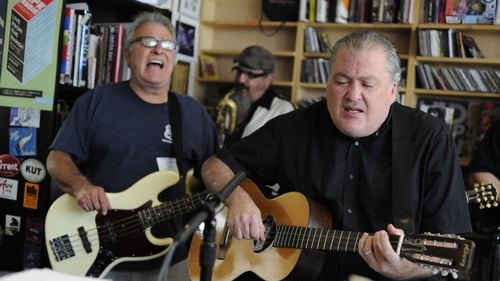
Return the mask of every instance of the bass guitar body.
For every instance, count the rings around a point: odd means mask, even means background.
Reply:
[[[78,204],[77,200],[68,194],[64,194],[54,201],[46,214],[45,229],[46,246],[51,267],[56,271],[82,276],[103,277],[117,264],[127,261],[140,261],[149,260],[164,255],[168,250],[173,241],[171,237],[161,238],[155,237],[151,232],[151,226],[169,219],[189,212],[200,206],[207,193],[200,194],[170,202],[161,202],[156,198],[160,192],[178,182],[179,178],[177,173],[170,171],[157,171],[146,176],[124,191],[117,193],[107,193],[113,209],[104,216],[95,211],[85,212]]]

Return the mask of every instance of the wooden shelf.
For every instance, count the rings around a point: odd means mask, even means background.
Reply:
[[[354,23],[276,22],[270,21],[261,15],[261,4],[251,0],[204,0],[200,25],[199,53],[215,56],[218,61],[218,65],[221,75],[219,80],[197,79],[195,92],[202,101],[216,92],[222,84],[230,85],[232,81],[231,67],[233,58],[244,48],[250,45],[259,44],[269,49],[277,59],[274,85],[285,91],[292,101],[296,103],[304,99],[314,99],[325,96],[326,84],[300,82],[302,60],[312,58],[331,58],[328,52],[319,53],[305,52],[304,47],[306,28],[313,27],[319,31],[328,35],[332,44],[350,32],[360,29],[372,29],[384,34],[394,42],[405,70],[403,78],[404,82],[399,89],[403,103],[416,108],[419,98],[477,101],[500,101],[500,94],[492,93],[421,89],[418,82],[416,66],[422,64],[444,67],[466,67],[482,69],[500,69],[500,26],[481,24],[437,24],[420,22],[424,0],[414,0],[414,16],[409,24],[392,23]],[[420,56],[418,32],[423,29],[432,29],[443,30],[454,29],[474,38],[485,56],[485,58],[457,58]],[[266,33],[271,30],[276,31],[272,36]],[[461,162],[468,163],[468,159]]]

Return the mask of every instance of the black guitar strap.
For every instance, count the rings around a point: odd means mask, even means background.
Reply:
[[[183,147],[182,146],[183,142],[182,125],[182,115],[179,101],[174,93],[169,91],[168,96],[168,103],[170,104],[169,109],[169,114],[170,122],[172,127],[171,129],[172,131],[174,152],[176,160],[178,171],[179,169],[180,181],[178,182],[184,182],[185,170],[183,166],[182,157],[182,151]]]
[[[392,200],[393,212],[393,218],[395,226],[404,230],[406,235],[415,233],[415,223],[411,216],[411,208],[410,191],[413,185],[409,182],[413,157],[413,152],[411,144],[410,124],[409,120],[411,115],[407,114],[398,114],[398,112],[406,109],[398,104],[393,104],[392,115],[392,139],[393,143],[392,158],[392,163],[393,167],[392,174],[392,188],[393,196]]]

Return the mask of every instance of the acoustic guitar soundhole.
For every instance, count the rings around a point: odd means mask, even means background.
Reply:
[[[258,253],[264,250],[270,246],[271,246],[276,235],[276,229],[277,225],[275,220],[273,216],[268,215],[263,221],[265,229],[265,239],[264,241],[254,240],[253,244],[255,244],[253,248],[254,252]]]

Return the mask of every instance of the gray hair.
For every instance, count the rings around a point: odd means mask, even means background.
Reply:
[[[347,49],[354,54],[364,54],[378,47],[382,47],[387,57],[387,70],[389,73],[391,78],[391,82],[399,83],[401,76],[401,71],[399,55],[394,43],[386,36],[374,31],[368,30],[358,30],[345,36],[335,43],[332,48],[331,61],[330,59],[331,65],[333,64],[339,51]]]
[[[163,14],[158,11],[151,12],[147,11],[139,14],[135,16],[134,21],[128,26],[127,31],[126,44],[125,46],[129,47],[130,43],[134,38],[131,38],[136,30],[143,25],[149,23],[157,23],[162,25],[167,28],[172,35],[176,42],[176,35],[175,30],[170,20]]]

